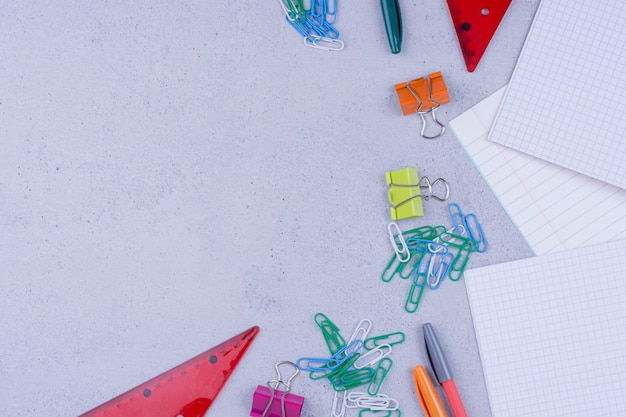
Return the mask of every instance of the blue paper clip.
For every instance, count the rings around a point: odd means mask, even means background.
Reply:
[[[339,350],[331,356],[331,360],[338,362],[338,366],[342,364],[347,360],[353,355],[357,353],[363,346],[363,340],[359,339],[354,339],[345,346]]]
[[[297,368],[303,371],[324,372],[336,369],[339,365],[338,361],[334,361],[330,358],[323,358],[305,357],[297,359],[296,364]]]
[[[326,21],[331,24],[333,24],[336,22],[337,10],[337,0],[328,0],[330,1],[326,1]]]
[[[465,218],[460,207],[457,203],[449,203],[448,206],[448,211],[455,230],[459,235],[464,236],[465,234]]]
[[[482,227],[479,222],[475,214],[471,213],[465,216],[465,223],[468,233],[469,237],[475,242],[476,250],[478,252],[485,252],[488,248],[488,244],[484,235]]]
[[[336,21],[337,0],[331,0],[330,4],[328,0],[312,0],[309,9],[306,8],[301,0],[279,0],[286,16],[286,19],[298,33],[302,35],[304,44],[309,47],[330,51],[341,51],[344,47],[344,43],[338,39],[340,35],[339,31],[333,26]]]

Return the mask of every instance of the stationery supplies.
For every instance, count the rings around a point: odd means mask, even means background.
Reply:
[[[300,417],[305,398],[291,393],[291,381],[298,375],[299,369],[293,362],[287,361],[281,361],[274,365],[277,374],[277,378],[273,380],[269,380],[266,386],[259,385],[255,391],[250,416],[255,417]],[[292,374],[284,381],[281,372],[281,367],[287,366],[293,368]]]
[[[581,0],[543,0],[540,4],[509,84],[503,101],[489,136],[490,140],[621,188],[626,188],[626,142],[622,139],[626,128],[626,95],[622,92],[626,77],[626,32],[623,25],[626,20],[626,9],[622,0],[606,0],[598,3]]]
[[[425,342],[428,355],[435,373],[436,378],[443,388],[445,392],[454,417],[467,417],[467,415],[456,386],[451,369],[435,333],[432,324],[426,322],[423,327]]]
[[[441,72],[436,72],[428,75],[428,79],[424,77],[413,80],[407,83],[400,83],[395,85],[395,89],[399,100],[403,115],[418,114],[422,121],[422,128],[419,134],[426,139],[433,139],[442,135],[445,131],[445,125],[440,122],[436,117],[436,110],[442,105],[450,102],[449,94]],[[435,133],[429,135],[425,134],[427,125],[425,114],[430,114],[435,124]]]
[[[351,392],[346,395],[344,402],[347,408],[357,408],[368,409],[374,411],[391,411],[398,410],[399,405],[397,400],[391,398],[387,395],[383,394],[372,395],[360,392]]]
[[[156,416],[171,417],[175,416],[190,417],[203,417],[260,331],[258,326],[254,326],[246,331],[181,364],[174,368],[83,414],[79,417],[123,417]]]
[[[426,370],[421,366],[416,366],[413,371],[414,381],[418,398],[426,416],[427,417],[447,417],[447,414],[443,405],[438,395]]]
[[[472,213],[464,214],[458,204],[452,203],[447,206],[454,227],[448,228],[441,226],[423,226],[403,232],[399,236],[391,235],[390,240],[395,252],[382,274],[382,280],[389,283],[396,275],[403,279],[410,279],[411,283],[404,307],[407,312],[412,313],[416,312],[427,285],[431,290],[437,290],[447,276],[452,281],[457,281],[462,277],[472,252],[485,252],[488,247],[487,240],[476,215]],[[401,247],[403,241],[405,247]]]
[[[398,220],[423,216],[422,198],[427,201],[431,198],[441,201],[445,201],[449,196],[449,185],[444,179],[439,178],[432,182],[426,177],[419,178],[417,169],[408,167],[385,173],[386,184],[390,187],[388,190],[388,199],[392,206],[390,209],[390,215],[392,220]],[[439,196],[433,193],[433,188],[440,182],[445,189],[443,195]],[[426,192],[422,196],[422,189]]]
[[[394,54],[398,54],[401,50],[403,30],[402,29],[402,19],[400,6],[398,0],[380,0],[383,19],[388,40],[391,51]]]
[[[560,416],[626,416],[626,356],[624,350],[626,335],[624,328],[626,289],[626,240],[619,240],[470,270],[465,273],[465,282],[483,370],[493,417]]]
[[[533,252],[537,255],[626,238],[626,190],[594,179],[488,140],[487,136],[504,94],[503,88],[450,122],[449,126],[476,166]]]
[[[349,408],[361,408],[361,413],[380,411],[388,412],[388,415],[400,415],[399,406],[397,401],[380,392],[384,382],[392,368],[393,362],[389,357],[392,352],[392,346],[403,342],[405,338],[401,331],[377,336],[369,336],[373,324],[369,319],[364,319],[359,322],[346,343],[339,329],[328,317],[319,312],[315,316],[315,322],[322,331],[330,352],[331,357],[307,357],[299,358],[295,363],[300,370],[310,372],[310,378],[314,380],[327,379],[330,383],[334,391],[331,417],[343,417]],[[358,392],[353,390],[362,386],[363,392]],[[332,343],[327,342],[332,339]]]
[[[329,51],[338,51],[343,50],[344,46],[343,41],[339,40],[340,33],[334,26],[337,16],[337,0],[312,0],[308,5],[308,10],[302,0],[279,0],[285,14],[286,21],[299,33],[303,36],[303,43],[308,47]]]
[[[449,10],[465,62],[468,71],[473,72],[477,66],[502,20],[512,0],[447,0]]]

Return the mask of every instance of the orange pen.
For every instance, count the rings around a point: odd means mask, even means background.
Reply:
[[[413,371],[415,385],[419,400],[425,413],[426,417],[447,417],[447,414],[441,401],[433,385],[431,380],[426,371],[422,366],[416,366]]]

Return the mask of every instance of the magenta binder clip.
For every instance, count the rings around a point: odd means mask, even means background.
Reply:
[[[304,401],[304,397],[290,393],[292,380],[300,371],[294,363],[287,361],[283,361],[278,363],[274,366],[277,373],[277,379],[268,381],[266,386],[259,385],[255,391],[250,416],[255,417],[300,417],[301,412]],[[282,365],[290,365],[296,370],[287,380],[283,382],[279,367]]]

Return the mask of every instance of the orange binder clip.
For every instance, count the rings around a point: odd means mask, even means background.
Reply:
[[[445,132],[445,127],[441,122],[437,120],[435,112],[441,105],[450,102],[448,91],[441,72],[436,72],[428,75],[428,79],[424,77],[413,80],[407,83],[400,83],[395,85],[396,92],[404,115],[416,113],[422,118],[422,128],[420,133],[423,138],[432,139],[439,137]],[[427,123],[424,114],[430,113],[434,122],[438,125],[437,133],[433,135],[425,135]]]

